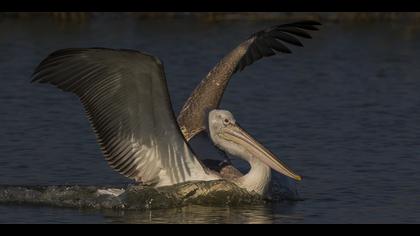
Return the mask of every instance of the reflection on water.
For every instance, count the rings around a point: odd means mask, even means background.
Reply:
[[[294,203],[280,203],[282,204],[239,207],[209,207],[193,205],[187,207],[171,209],[140,211],[102,210],[101,211],[91,210],[77,210],[47,207],[27,206],[10,205],[0,206],[0,223],[38,223],[42,222],[57,223],[131,223],[137,224],[142,223],[153,223],[151,224],[168,223],[203,224],[203,223],[218,224],[222,223],[233,224],[243,223],[254,224],[289,223],[298,223],[303,222],[303,216],[293,213]]]
[[[304,201],[274,205],[239,208],[217,208],[192,206],[187,208],[146,212],[100,212],[12,206],[0,207],[0,222],[149,222],[222,222],[243,223],[247,222],[288,223],[388,223],[393,222],[418,223],[420,218],[420,174],[420,141],[420,68],[418,64],[420,53],[420,33],[418,28],[396,23],[377,23],[373,24],[325,24],[312,40],[304,40],[305,48],[293,48],[295,54],[278,56],[261,60],[233,77],[220,107],[230,110],[241,125],[304,178],[297,184],[281,176],[276,176],[276,180],[296,188]],[[252,32],[277,23],[264,21],[256,22],[244,21],[209,23],[176,19],[170,20],[138,20],[108,17],[74,24],[37,19],[4,19],[0,21],[0,168],[0,184],[23,185],[83,184],[88,185],[122,185],[130,182],[109,168],[103,158],[82,108],[76,97],[51,87],[30,84],[30,75],[37,64],[50,52],[65,47],[107,47],[140,49],[161,58],[164,64],[174,109],[178,111],[195,86],[221,57]]]
[[[264,224],[298,222],[302,220],[302,216],[291,214],[281,214],[282,210],[291,213],[293,205],[288,204],[276,207],[274,206],[249,206],[240,208],[236,207],[213,207],[197,206],[195,205],[177,209],[161,210],[156,210],[143,212],[129,211],[103,211],[106,223],[193,223],[197,224],[204,223],[229,223],[234,224],[241,223]],[[274,209],[279,210],[277,214],[273,209]]]

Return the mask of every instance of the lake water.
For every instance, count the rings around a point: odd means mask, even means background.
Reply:
[[[228,208],[193,206],[183,208],[140,212],[78,210],[28,206],[0,205],[0,223],[290,223],[420,223],[420,65],[420,29],[407,24],[390,22],[366,24],[324,24],[321,31],[314,33],[314,40],[303,40],[305,48],[293,48],[294,54],[276,56],[259,61],[234,77],[225,94],[221,107],[230,110],[240,124],[304,178],[301,182],[295,183],[281,176],[276,178],[297,189],[304,201],[278,203],[264,206]],[[105,47],[138,49],[158,56],[164,63],[174,109],[178,111],[193,89],[222,56],[255,31],[280,22],[229,21],[214,23],[185,19],[163,20],[142,20],[106,17],[83,23],[66,23],[45,19],[0,19],[0,184],[17,185],[87,184],[94,185],[126,185],[128,181],[110,168],[104,160],[78,99],[71,94],[61,92],[53,87],[29,83],[31,74],[36,65],[53,50],[70,47]]]

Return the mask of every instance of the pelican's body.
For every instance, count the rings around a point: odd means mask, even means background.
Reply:
[[[271,153],[239,126],[230,111],[218,109],[222,95],[232,75],[259,58],[273,55],[277,52],[291,52],[280,41],[302,46],[300,42],[292,35],[311,37],[303,30],[314,30],[318,22],[307,21],[276,26],[258,32],[241,44],[219,62],[196,88],[183,107],[177,120],[174,116],[166,83],[163,65],[157,57],[133,50],[118,50],[102,48],[70,49],[59,50],[49,55],[36,69],[33,81],[52,84],[63,90],[76,94],[83,105],[106,159],[112,168],[137,182],[158,187],[172,185],[189,181],[208,181],[224,178],[249,191],[264,195],[271,178],[271,169],[297,180],[302,179],[290,170]],[[212,142],[220,149],[232,155],[246,160],[251,166],[250,171],[244,175],[231,166],[218,174],[203,164],[190,148],[188,141],[203,130],[207,131]]]

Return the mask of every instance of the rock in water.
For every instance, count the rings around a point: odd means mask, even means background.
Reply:
[[[93,186],[37,186],[33,187],[13,186],[0,186],[0,203],[5,204],[32,204],[49,206],[79,208],[110,209],[132,209],[134,210],[157,209],[179,207],[191,204],[213,206],[230,206],[250,204],[261,204],[267,201],[257,194],[250,193],[234,184],[224,180],[215,180],[217,181],[199,182],[189,182],[175,185],[156,188],[145,186],[130,186],[125,189],[97,187]]]

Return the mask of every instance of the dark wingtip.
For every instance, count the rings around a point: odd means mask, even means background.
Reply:
[[[247,52],[245,54],[239,61],[234,71],[234,73],[242,70],[249,65],[263,57],[268,57],[278,53],[283,53],[290,54],[293,52],[283,44],[286,43],[301,47],[304,47],[303,43],[299,41],[298,37],[310,39],[313,37],[306,31],[315,31],[320,30],[316,26],[322,25],[320,22],[312,20],[304,20],[286,24],[276,25],[252,34],[249,38],[254,38],[253,43],[247,48]]]
[[[40,68],[45,60],[43,61],[37,66],[33,72],[30,77],[31,79],[30,83],[35,83],[40,82],[41,79],[39,75],[40,71]]]
[[[37,74],[37,69],[35,69],[35,70],[31,75],[30,77],[31,79],[30,83],[36,83],[38,81],[38,77],[36,76]]]
[[[294,45],[300,47],[304,47],[303,43],[299,41],[298,42],[298,43],[292,45]]]

